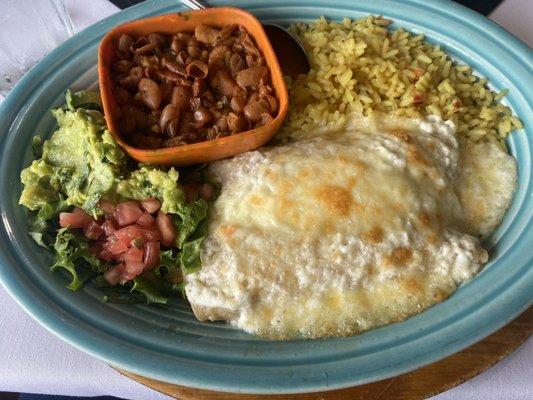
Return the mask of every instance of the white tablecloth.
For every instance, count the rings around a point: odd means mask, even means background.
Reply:
[[[0,391],[86,396],[110,395],[134,400],[169,399],[164,396],[124,377],[102,362],[65,343],[49,332],[31,318],[9,297],[4,289],[0,286]],[[533,399],[533,341],[531,338],[511,355],[487,371],[465,383],[433,398],[433,400],[501,400],[505,399],[520,400]],[[533,2],[529,0],[506,0],[491,17],[531,46],[533,45]],[[76,29],[80,30],[100,19],[117,11],[115,7],[106,0],[78,1],[68,0],[69,8]]]

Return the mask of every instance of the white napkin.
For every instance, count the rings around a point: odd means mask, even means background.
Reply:
[[[24,312],[16,302],[9,297],[4,288],[0,286],[0,391],[35,393],[78,396],[97,396],[110,395],[133,400],[161,400],[170,398],[143,386],[121,375],[103,362],[88,355],[64,342],[46,330]],[[533,399],[533,340],[530,339],[527,343],[494,367],[466,383],[433,398],[433,400],[470,400]],[[106,0],[79,1],[67,0],[68,8],[77,31],[117,11],[117,8]],[[533,4],[527,0],[506,0],[522,8],[521,12],[512,12],[519,25],[518,32],[531,40],[532,36],[532,27],[529,23],[532,19]],[[514,25],[508,25],[501,6],[498,12],[499,21],[503,21],[504,26],[512,31]],[[524,18],[528,12],[530,18]]]

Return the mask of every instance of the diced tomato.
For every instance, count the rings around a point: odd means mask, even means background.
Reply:
[[[424,102],[425,100],[425,94],[422,92],[414,91],[413,94],[413,104],[419,104]]]
[[[123,203],[118,204],[116,208],[116,213],[115,213],[117,221],[120,226],[125,226],[131,224],[135,222],[143,215],[143,211],[142,211],[138,202],[134,201],[128,201]]]
[[[198,192],[199,186],[197,183],[193,182],[188,182],[182,185],[182,187],[185,193],[186,203],[191,203],[197,200],[198,198]]]
[[[165,246],[174,246],[176,240],[177,234],[176,229],[172,220],[169,215],[160,211],[158,214],[156,221],[161,237],[161,243]]]
[[[99,258],[106,261],[110,261],[114,259],[115,257],[116,256],[107,249],[103,249],[98,255]]]
[[[143,230],[142,228],[135,225],[130,225],[120,229],[115,232],[115,235],[118,239],[126,242],[129,243],[134,239],[143,235]]]
[[[145,240],[143,236],[141,236],[133,239],[130,243],[131,246],[138,248],[144,248]]]
[[[110,239],[113,238],[113,240],[109,240],[103,245],[103,249],[109,251],[114,256],[124,252],[128,249],[129,241],[120,240],[115,237],[110,237]]]
[[[207,201],[211,199],[215,193],[215,190],[212,185],[208,183],[205,183],[200,186],[198,193],[200,197],[201,198]]]
[[[132,279],[141,274],[144,269],[145,265],[143,261],[144,250],[132,247],[125,252],[124,257],[124,261],[126,266],[126,270],[123,274],[123,279],[127,281]]]
[[[114,219],[107,219],[101,226],[106,236],[110,236],[114,234],[118,229],[118,225]]]
[[[69,227],[74,229],[87,227],[91,221],[94,221],[94,219],[82,209],[75,207],[72,213],[64,212],[60,213],[59,218],[59,223],[62,228]]]
[[[113,217],[113,214],[115,210],[115,206],[112,202],[105,200],[100,200],[98,204],[98,205],[102,210],[107,218],[109,218]]]
[[[160,201],[154,198],[148,198],[150,199],[143,200],[141,203],[143,209],[147,212],[151,214],[155,213],[160,209],[161,205]]]
[[[151,268],[155,267],[159,264],[160,244],[159,242],[146,242],[144,246],[144,254],[143,261],[146,268]]]
[[[123,264],[119,264],[107,270],[103,275],[104,279],[112,286],[114,286],[121,282],[123,274],[126,268],[127,267]]]
[[[155,225],[149,228],[142,228],[140,227],[142,230],[143,237],[148,241],[159,241],[161,236],[157,226]]]
[[[146,228],[153,227],[155,224],[155,220],[153,216],[148,213],[145,213],[138,219],[136,223],[141,226]]]
[[[97,240],[100,236],[104,234],[104,230],[100,227],[96,221],[92,220],[87,227],[85,227],[84,231],[84,235],[89,239]]]

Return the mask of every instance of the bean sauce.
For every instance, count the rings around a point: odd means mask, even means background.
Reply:
[[[131,145],[141,148],[150,149],[175,146],[211,140],[249,130],[270,123],[278,113],[278,103],[271,85],[270,76],[264,57],[247,31],[239,25],[225,25],[222,29],[200,24],[193,32],[170,35],[157,33],[136,37],[124,34],[119,37],[116,44],[116,54],[111,70],[115,97],[120,108],[119,119],[119,131]]]

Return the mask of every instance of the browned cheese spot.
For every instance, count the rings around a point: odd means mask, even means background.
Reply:
[[[423,226],[427,228],[431,226],[431,219],[427,212],[420,212],[418,216],[418,218],[420,222]]]
[[[351,193],[341,187],[333,185],[323,185],[315,190],[315,195],[319,202],[323,204],[328,211],[333,214],[339,216],[346,216],[349,212],[353,202]]]
[[[407,264],[412,258],[412,250],[406,247],[396,247],[392,252],[386,259],[387,264],[394,266],[403,266]]]
[[[417,146],[413,145],[408,145],[407,154],[408,162],[414,164],[419,164],[425,166],[429,165],[428,164],[427,159]]]
[[[378,244],[382,242],[384,234],[383,230],[379,227],[378,226],[374,227],[370,230],[361,234],[361,237],[363,240],[372,244]]]
[[[416,278],[417,277],[408,277],[401,280],[402,285],[408,293],[415,295],[419,295],[423,294],[423,288],[419,282]]]
[[[413,142],[410,136],[407,131],[403,129],[397,128],[398,129],[394,129],[389,132],[391,135],[397,138],[401,141],[408,144]]]
[[[262,205],[264,201],[263,200],[262,198],[256,195],[252,195],[249,199],[249,203],[250,203],[253,205],[258,206]]]

